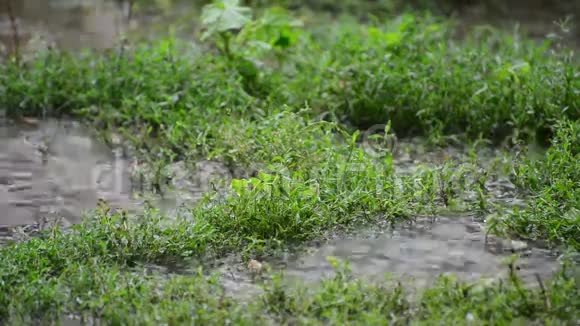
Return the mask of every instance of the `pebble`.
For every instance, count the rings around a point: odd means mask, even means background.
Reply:
[[[511,240],[511,248],[515,251],[522,251],[527,249],[528,247],[527,243],[522,241],[515,240]]]
[[[258,261],[253,259],[249,261],[248,265],[248,269],[253,273],[259,273],[261,272],[263,268],[262,263],[261,263]]]

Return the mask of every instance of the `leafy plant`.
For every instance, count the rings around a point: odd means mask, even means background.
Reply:
[[[564,120],[559,123],[556,136],[552,139],[552,145],[542,160],[526,159],[518,164],[514,172],[515,181],[518,186],[529,191],[532,197],[526,208],[522,210],[516,210],[501,221],[510,231],[521,237],[532,239],[540,239],[547,240],[550,245],[565,245],[576,249],[580,248],[580,209],[580,175],[579,171],[580,151],[580,123]]]
[[[212,3],[205,5],[202,10],[201,22],[206,30],[202,35],[202,40],[217,36],[221,39],[219,47],[223,54],[232,60],[234,56],[231,47],[231,41],[233,33],[242,29],[247,24],[251,22],[252,18],[251,8],[240,6],[240,0],[217,0]]]

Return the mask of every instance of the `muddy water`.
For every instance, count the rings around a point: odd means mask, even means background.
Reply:
[[[418,223],[410,227],[399,226],[393,230],[382,232],[372,232],[348,238],[334,240],[316,249],[310,254],[288,262],[286,273],[290,276],[301,278],[308,282],[317,281],[334,273],[326,258],[330,256],[349,261],[354,274],[376,280],[381,280],[387,273],[414,281],[416,285],[423,286],[433,282],[440,274],[452,274],[465,281],[475,281],[482,278],[493,279],[506,276],[508,271],[506,259],[513,255],[518,256],[517,265],[520,274],[526,281],[533,282],[537,274],[544,279],[550,276],[558,267],[556,257],[546,250],[528,246],[525,242],[513,241],[491,237],[486,239],[483,222],[473,218],[462,216],[443,217],[419,219]]]
[[[130,10],[129,1],[123,0],[0,0],[0,54],[14,54],[16,50],[25,57],[37,51],[52,47],[69,50],[80,50],[86,48],[101,50],[108,49],[118,46],[120,39],[125,36],[134,39],[143,39],[150,40],[160,36],[167,36],[169,31],[177,27],[178,36],[191,37],[193,28],[192,24],[199,15],[199,9],[189,1],[166,2],[168,5],[157,6],[152,10],[148,7],[139,10],[139,5]],[[160,3],[152,1],[156,6]]]
[[[514,266],[517,274],[530,286],[538,286],[537,277],[545,281],[560,269],[559,256],[546,249],[539,248],[522,241],[511,240],[485,235],[484,221],[473,217],[457,215],[458,216],[422,217],[412,224],[400,224],[392,229],[376,228],[369,230],[362,230],[357,234],[346,237],[339,237],[325,243],[309,247],[306,253],[281,257],[265,262],[271,271],[284,273],[289,284],[297,284],[315,285],[325,279],[336,275],[328,259],[333,257],[341,261],[347,261],[354,277],[372,282],[400,281],[410,289],[418,290],[433,285],[440,275],[449,275],[466,282],[494,282],[509,277],[509,263],[512,258],[516,258]],[[268,273],[263,278],[249,272],[249,267],[234,259],[223,264],[218,270],[222,275],[223,284],[228,294],[239,298],[248,299],[258,296],[262,291],[258,280],[269,279]]]
[[[131,213],[141,213],[147,201],[169,217],[182,213],[182,209],[194,205],[206,191],[211,190],[211,184],[219,179],[230,178],[228,169],[219,163],[208,161],[202,161],[190,164],[179,162],[167,165],[163,171],[170,179],[163,188],[163,196],[151,192],[142,185],[149,182],[151,177],[147,171],[124,144],[118,143],[111,148],[98,140],[90,128],[75,121],[43,120],[30,120],[26,123],[17,123],[0,119],[0,241],[15,237],[15,231],[20,230],[27,234],[33,233],[42,227],[57,223],[64,227],[80,222],[86,211],[94,209],[99,201],[104,200],[110,207],[123,209]]]
[[[271,271],[284,273],[289,284],[315,285],[324,279],[335,276],[335,272],[328,260],[329,256],[348,262],[354,277],[372,282],[399,281],[406,285],[408,289],[419,290],[433,284],[440,275],[450,275],[461,281],[474,282],[492,282],[507,278],[509,274],[508,263],[512,257],[516,257],[515,264],[516,272],[529,286],[538,286],[537,277],[545,281],[560,269],[559,257],[548,250],[535,247],[522,241],[515,241],[485,235],[484,222],[479,219],[465,216],[441,216],[434,219],[427,217],[420,218],[412,225],[399,225],[392,229],[378,228],[371,230],[363,230],[355,235],[337,238],[317,246],[311,246],[307,253],[296,255],[290,255],[265,262]],[[260,281],[269,278],[267,273],[263,277],[253,274],[238,260],[234,259],[224,263],[218,270],[222,275],[223,284],[229,295],[244,299],[251,299],[261,293]]]
[[[35,121],[33,125],[17,125],[13,122],[0,121],[0,228],[6,232],[16,226],[35,226],[57,218],[65,227],[80,220],[85,210],[94,208],[99,199],[106,200],[110,205],[130,209],[131,184],[129,178],[129,162],[120,157],[104,145],[96,141],[83,125],[72,122],[48,120]]]

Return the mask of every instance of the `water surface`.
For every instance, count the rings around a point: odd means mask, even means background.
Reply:
[[[65,226],[79,222],[86,210],[94,209],[99,200],[105,200],[113,206],[129,209],[131,201],[131,184],[129,174],[129,161],[125,159],[97,140],[87,127],[72,121],[44,120],[28,125],[11,121],[0,121],[0,228],[5,230],[17,226],[37,225],[47,220],[58,218]]]

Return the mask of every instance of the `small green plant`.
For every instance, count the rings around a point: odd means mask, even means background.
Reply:
[[[217,43],[221,52],[230,59],[235,58],[231,48],[231,41],[235,31],[239,31],[247,24],[251,22],[252,18],[251,8],[240,6],[240,0],[218,0],[204,6],[201,17],[202,26],[206,29],[202,36],[202,41],[212,37],[218,37],[221,41]]]

